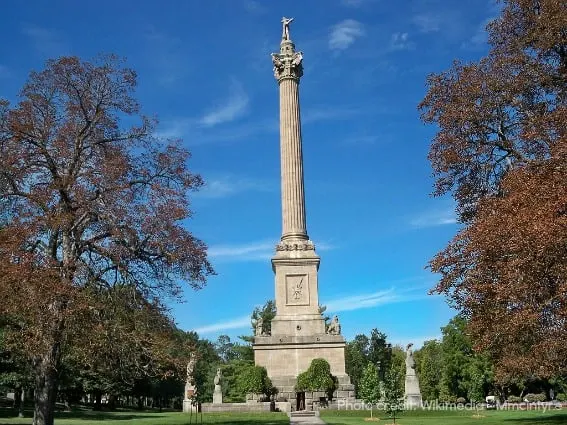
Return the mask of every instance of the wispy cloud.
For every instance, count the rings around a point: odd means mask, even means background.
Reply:
[[[333,26],[330,33],[328,44],[330,50],[344,50],[351,46],[356,40],[364,35],[364,27],[362,23],[352,19],[347,19]]]
[[[269,191],[273,189],[270,185],[265,182],[247,178],[231,176],[225,176],[204,181],[205,182],[205,186],[194,194],[199,197],[210,198],[223,198],[235,195],[239,193],[251,191]]]
[[[327,306],[327,312],[334,313],[370,308],[382,305],[409,301],[426,297],[426,295],[413,293],[409,293],[406,291],[399,291],[395,292],[393,289],[351,296],[335,299],[324,304]],[[244,329],[250,327],[250,315],[225,320],[207,325],[194,329],[194,331],[200,334],[206,334],[213,333],[235,329]],[[419,339],[417,338],[407,339],[417,345]],[[432,339],[435,337],[428,337],[425,339]]]
[[[168,86],[175,84],[185,76],[190,68],[186,63],[187,54],[186,47],[179,37],[171,35],[164,31],[159,30],[153,27],[151,27],[145,30],[144,37],[147,44],[147,53],[144,58],[151,58],[149,66],[155,70],[157,82],[161,85]]]
[[[302,116],[301,120],[303,124],[307,124],[315,122],[331,120],[344,119],[348,119],[355,115],[359,114],[361,111],[360,109],[353,107],[335,107],[319,106],[315,106],[310,108],[306,109]]]
[[[242,329],[251,327],[251,319],[250,315],[247,315],[228,320],[207,325],[195,329],[193,330],[199,334],[208,334],[234,329]]]
[[[243,244],[236,244],[214,245],[208,248],[208,253],[209,257],[219,260],[232,261],[244,261],[267,260],[274,256],[276,241],[257,241]]]
[[[439,226],[443,225],[456,224],[457,220],[455,212],[454,207],[449,207],[445,209],[431,210],[423,212],[409,221],[412,227],[419,228]]]
[[[22,29],[22,33],[28,36],[34,47],[41,55],[53,57],[62,55],[69,52],[69,46],[60,33],[55,30],[33,24],[25,24]]]
[[[327,311],[333,313],[337,312],[350,311],[371,308],[387,304],[404,302],[424,298],[427,296],[422,292],[414,292],[400,291],[392,288],[390,289],[338,298],[329,301],[325,304],[327,307]]]
[[[409,40],[409,36],[407,32],[396,32],[391,35],[390,44],[390,48],[393,50],[404,50],[413,48],[413,43]]]
[[[441,18],[439,15],[428,13],[418,14],[412,18],[413,23],[417,26],[418,30],[422,33],[430,33],[439,31],[441,26]]]
[[[243,115],[247,110],[249,102],[249,98],[247,94],[240,83],[235,80],[231,83],[229,98],[218,105],[212,110],[204,115],[200,120],[200,124],[206,127],[210,127],[233,121]]]
[[[248,261],[269,260],[275,253],[275,248],[277,241],[264,240],[238,244],[232,244],[214,245],[208,248],[208,255],[218,261],[234,261],[239,262]],[[336,246],[330,243],[320,242],[315,244],[317,251],[326,251],[336,249]]]
[[[479,50],[486,47],[488,39],[488,34],[486,30],[487,24],[494,19],[494,15],[485,19],[481,22],[477,26],[472,36],[461,45],[462,48],[472,50]]]

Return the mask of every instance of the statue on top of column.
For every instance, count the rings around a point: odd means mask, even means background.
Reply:
[[[290,40],[289,27],[290,23],[295,19],[293,18],[289,18],[283,17],[281,23],[282,21],[283,26],[282,31],[282,40]]]

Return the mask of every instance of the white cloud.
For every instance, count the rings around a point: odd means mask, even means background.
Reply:
[[[342,50],[346,49],[354,43],[356,39],[364,35],[364,27],[362,23],[352,19],[347,19],[333,26],[330,33],[328,45],[331,50]]]
[[[417,216],[410,220],[410,226],[417,228],[432,227],[436,226],[452,224],[457,224],[457,219],[455,213],[454,207],[444,209],[440,210],[434,210],[426,211]]]
[[[247,94],[240,83],[233,81],[231,85],[229,98],[214,109],[207,113],[199,120],[200,124],[206,127],[211,127],[220,124],[233,121],[243,115],[247,110],[249,102],[249,98]]]
[[[330,301],[324,304],[327,306],[326,312],[333,313],[370,308],[382,305],[413,300],[424,297],[424,295],[418,295],[414,292],[413,294],[402,291],[394,292],[394,289],[390,289],[367,294],[355,295]],[[206,325],[193,330],[200,334],[206,334],[235,329],[244,329],[250,327],[250,316],[242,316],[208,325]],[[222,249],[217,249],[218,253],[229,254],[229,255],[245,253],[249,249],[253,250],[257,247],[264,247],[260,244],[256,246],[229,247]],[[407,341],[413,342],[416,346],[424,340],[437,338],[435,337],[426,337],[422,338],[408,338]],[[406,341],[405,337],[399,341]]]
[[[329,107],[313,107],[306,110],[302,115],[301,120],[303,124],[307,124],[315,122],[331,120],[344,119],[350,119],[354,115],[360,114],[362,111],[353,107],[337,107],[333,108]]]
[[[245,178],[240,178],[232,176],[226,176],[220,178],[205,180],[205,186],[195,193],[195,196],[206,198],[223,198],[244,192],[253,191],[267,191],[272,190],[270,186],[264,182]]]
[[[251,243],[239,244],[214,245],[208,248],[208,253],[209,257],[219,260],[239,261],[268,260],[274,255],[276,242],[266,241],[260,241]]]
[[[412,20],[417,27],[421,33],[429,33],[436,32],[440,30],[441,20],[440,16],[431,14],[420,14],[415,16],[414,16]]]
[[[22,29],[23,34],[29,37],[37,51],[44,56],[52,56],[50,57],[59,56],[68,53],[69,47],[67,43],[57,31],[47,28],[38,26],[33,24],[25,24]]]
[[[251,327],[251,319],[250,315],[246,315],[248,316],[243,316],[229,320],[215,323],[207,325],[194,329],[195,332],[199,334],[208,334],[234,329],[242,329]]]
[[[403,50],[412,48],[413,44],[409,40],[409,36],[407,32],[397,32],[392,34],[390,44],[391,49],[396,50]]]
[[[425,297],[423,293],[399,291],[392,289],[382,290],[370,293],[361,294],[344,297],[331,300],[325,303],[327,307],[327,311],[333,313],[337,312],[357,310],[376,307],[382,305],[409,301]]]
[[[208,253],[209,257],[219,260],[226,261],[248,261],[269,260],[275,253],[276,241],[262,240],[264,241],[258,241],[240,244],[232,244],[214,245],[208,248]],[[315,243],[316,251],[328,251],[336,248],[336,246],[325,242]]]

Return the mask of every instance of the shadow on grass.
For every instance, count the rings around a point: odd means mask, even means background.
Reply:
[[[515,418],[509,418],[503,419],[503,423],[504,422],[511,425],[516,424],[520,425],[523,424],[551,425],[560,424],[567,424],[567,413],[563,413],[559,414],[543,414],[535,418],[531,417]]]
[[[56,419],[67,419],[90,420],[98,421],[111,420],[117,421],[142,419],[149,418],[155,418],[157,419],[164,416],[164,414],[157,412],[146,412],[142,411],[138,412],[128,411],[122,411],[118,410],[114,411],[96,411],[85,409],[76,409],[69,411],[58,411],[54,414]],[[0,418],[16,418],[18,414],[17,410],[10,408],[0,408]],[[24,418],[33,418],[33,410],[26,408],[24,411]]]

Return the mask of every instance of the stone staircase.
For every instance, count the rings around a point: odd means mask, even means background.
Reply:
[[[300,411],[296,411],[290,412],[290,418],[300,418],[315,417],[319,416],[319,412],[317,411],[311,411],[304,410]]]

